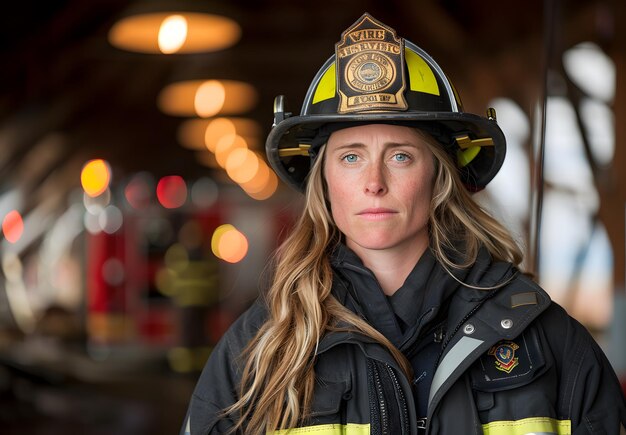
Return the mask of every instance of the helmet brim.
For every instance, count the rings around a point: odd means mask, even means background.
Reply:
[[[431,131],[435,127],[449,137],[450,141],[440,140],[442,146],[456,159],[455,153],[458,148],[453,138],[463,135],[468,135],[473,138],[492,138],[493,146],[484,146],[473,160],[459,170],[462,181],[468,190],[474,192],[482,190],[495,176],[503,164],[506,152],[506,141],[503,133],[495,121],[472,114],[461,112],[413,112],[399,112],[315,115],[289,117],[275,125],[269,134],[266,143],[266,152],[271,165],[282,181],[301,192],[305,190],[308,174],[313,161],[312,157],[306,153],[286,156],[281,156],[280,149],[298,148],[300,144],[310,145],[321,126],[334,123],[360,124],[390,123],[415,127]]]

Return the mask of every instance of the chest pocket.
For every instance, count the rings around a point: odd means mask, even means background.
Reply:
[[[498,342],[471,367],[470,374],[472,387],[476,392],[490,393],[518,388],[528,384],[540,376],[547,370],[546,361],[537,331],[533,327],[528,329],[516,339]],[[489,400],[481,405],[479,402],[479,407],[489,407]],[[482,395],[478,396],[489,397],[490,395]]]
[[[318,378],[315,388],[314,396],[311,407],[311,417],[317,423],[343,423],[344,405],[346,401],[351,399],[350,384],[346,381],[327,381]]]

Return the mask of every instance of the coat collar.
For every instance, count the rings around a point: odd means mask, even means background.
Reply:
[[[438,403],[446,392],[473,363],[501,340],[514,340],[550,305],[551,301],[547,293],[527,277],[518,272],[507,285],[488,294],[482,299],[473,304],[468,305],[470,292],[457,292],[451,302],[448,323],[448,334],[431,387],[429,401],[429,413],[433,413]]]

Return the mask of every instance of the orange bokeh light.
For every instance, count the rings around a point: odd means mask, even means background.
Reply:
[[[211,151],[215,153],[218,143],[222,138],[227,137],[234,139],[236,132],[236,128],[233,122],[226,118],[218,118],[213,120],[207,125],[204,136],[204,141],[207,148]]]
[[[164,19],[160,26],[158,36],[158,45],[161,52],[165,54],[170,54],[178,52],[185,42],[187,38],[188,30],[188,24],[186,18],[181,15],[170,15]]]
[[[171,11],[130,15],[116,22],[109,31],[108,40],[114,46],[126,50],[147,53],[195,53],[220,50],[234,45],[241,38],[241,29],[239,24],[232,19],[222,16],[209,14],[188,12],[177,12]],[[165,21],[173,16],[179,16],[185,19],[185,24],[184,40],[182,36],[182,29],[180,23],[173,24]],[[178,47],[173,51],[163,50],[165,34],[167,34],[168,43]]]
[[[267,185],[269,183],[271,170],[263,160],[259,159],[259,167],[256,173],[253,178],[248,181],[244,183],[240,183],[240,185],[244,191],[249,194],[253,194],[261,192]]]
[[[243,148],[247,149],[247,144],[244,138],[240,136],[236,135],[233,137],[226,136],[219,140],[215,152],[215,156],[218,164],[223,168],[225,167],[228,157],[232,151],[238,148]]]
[[[101,159],[95,159],[87,162],[84,166],[81,172],[81,184],[86,194],[93,198],[105,192],[109,186],[111,178],[111,170],[107,162]]]
[[[243,148],[237,148],[232,151],[227,158],[225,168],[229,177],[234,181],[239,184],[247,182],[253,179],[258,171],[260,166],[259,159],[253,151]]]
[[[244,189],[248,195],[254,199],[259,200],[264,200],[270,198],[276,191],[278,187],[278,180],[276,176],[273,171],[269,171],[269,177],[267,182],[260,191],[254,192],[248,191]]]
[[[2,224],[2,229],[5,237],[8,242],[12,243],[16,243],[21,237],[23,233],[24,229],[24,225],[22,217],[20,213],[15,210],[11,210],[4,218]]]
[[[236,263],[242,260],[247,254],[249,245],[246,237],[232,225],[228,224],[225,224],[218,227],[214,232],[212,238],[211,245],[213,253],[219,258],[230,263]]]
[[[199,116],[206,118],[217,114],[232,115],[248,112],[255,106],[258,96],[256,89],[248,83],[231,80],[188,80],[190,81],[175,82],[165,87],[159,94],[157,98],[157,107],[166,114],[177,116]]]
[[[203,118],[207,118],[215,115],[220,112],[224,105],[226,94],[224,86],[222,83],[216,80],[208,80],[201,84],[196,91],[194,99],[194,108],[197,115]]]

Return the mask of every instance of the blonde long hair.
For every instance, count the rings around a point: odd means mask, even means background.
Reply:
[[[333,273],[329,261],[329,255],[341,239],[341,234],[333,222],[325,195],[326,189],[323,173],[324,149],[322,148],[311,170],[306,191],[306,204],[303,212],[289,236],[277,251],[275,272],[267,296],[268,318],[242,354],[245,358],[241,384],[240,399],[224,413],[237,416],[233,432],[244,429],[246,434],[254,434],[295,427],[308,416],[313,396],[315,380],[314,366],[316,350],[323,335],[330,331],[343,330],[355,331],[375,339],[389,350],[407,375],[412,371],[410,365],[400,352],[378,331],[339,303],[331,294]],[[449,267],[466,267],[474,263],[479,247],[485,246],[496,260],[504,260],[519,264],[522,257],[521,251],[506,230],[476,204],[461,183],[456,169],[449,156],[431,136],[418,130],[433,153],[436,172],[431,203],[430,230],[431,247],[440,262]],[[454,252],[464,260],[458,264],[449,258],[448,252]],[[457,252],[457,246],[465,246],[464,252]]]

